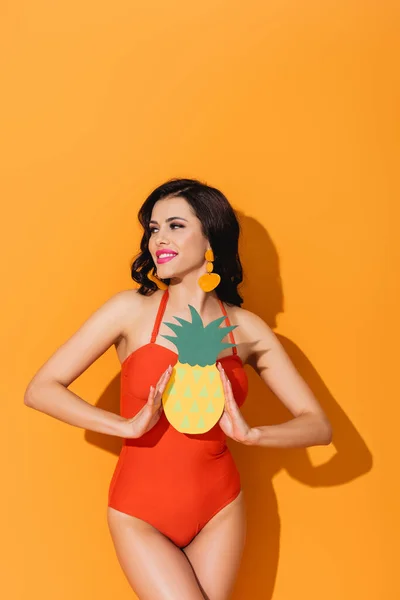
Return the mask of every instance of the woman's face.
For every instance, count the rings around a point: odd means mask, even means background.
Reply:
[[[209,245],[202,232],[200,221],[193,211],[189,203],[182,197],[173,197],[157,201],[153,208],[149,225],[150,233],[148,246],[156,267],[157,277],[164,279],[175,277],[181,277],[187,273],[197,269],[203,269],[205,261],[204,254]],[[167,256],[170,252],[174,256]]]

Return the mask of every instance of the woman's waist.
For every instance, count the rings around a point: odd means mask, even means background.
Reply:
[[[222,452],[227,448],[226,441],[226,435],[217,423],[207,431],[202,433],[190,433],[179,431],[167,420],[165,414],[161,414],[160,418],[154,426],[141,436],[137,438],[124,438],[123,444],[132,447],[142,447],[155,448],[162,451],[185,455],[187,453],[194,455],[198,453],[201,454],[207,451],[217,455]]]
[[[137,439],[123,439],[123,449],[125,453],[124,460],[139,461],[144,461],[149,464],[162,465],[169,467],[174,466],[178,469],[182,464],[184,468],[199,465],[209,466],[213,463],[230,463],[232,459],[231,453],[226,443],[225,439],[199,439],[200,435],[194,439],[188,439],[185,435],[175,431],[175,434],[172,440],[165,436],[157,440],[144,440],[143,436]]]
[[[228,482],[236,482],[239,478],[239,473],[232,455],[228,447],[218,454],[213,454],[206,450],[201,452],[181,454],[172,449],[168,451],[160,452],[154,448],[123,445],[119,463],[121,469],[119,477],[131,485],[149,485],[153,482],[161,488],[172,486],[176,489],[187,486],[198,489],[203,485],[213,482],[213,484],[223,485]]]

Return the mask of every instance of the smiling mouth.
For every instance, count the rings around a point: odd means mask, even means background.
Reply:
[[[161,264],[167,262],[171,260],[177,256],[177,254],[173,253],[161,253],[157,258],[157,264]]]

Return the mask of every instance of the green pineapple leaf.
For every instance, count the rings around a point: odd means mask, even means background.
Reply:
[[[197,311],[192,305],[188,305],[191,313],[192,319],[192,326],[195,327],[200,327],[204,329],[204,326],[201,318],[198,312]]]
[[[181,330],[181,326],[177,324],[173,323],[164,322],[164,324],[168,326],[170,329],[176,333]]]
[[[217,327],[219,327],[220,323],[221,323],[227,318],[224,315],[212,321],[205,326],[205,329]],[[233,326],[231,327],[237,327],[237,325]]]
[[[225,348],[236,346],[236,343],[223,342],[221,341],[227,334],[239,325],[234,325],[219,327],[220,324],[226,319],[225,315],[216,319],[205,326],[198,311],[191,305],[188,305],[192,317],[192,321],[188,321],[179,317],[174,317],[180,324],[165,322],[163,323],[174,332],[176,336],[166,335],[161,336],[169,340],[176,346],[178,353],[179,361],[193,366],[196,365],[203,366],[215,364],[220,351]]]
[[[183,325],[186,324],[191,324],[191,322],[182,318],[178,317],[172,317],[174,318]]]

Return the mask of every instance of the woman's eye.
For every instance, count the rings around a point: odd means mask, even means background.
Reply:
[[[180,224],[176,223],[173,223],[169,225],[172,229],[174,227],[183,228],[184,226]],[[153,227],[149,229],[150,235],[155,231],[158,229]]]

